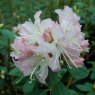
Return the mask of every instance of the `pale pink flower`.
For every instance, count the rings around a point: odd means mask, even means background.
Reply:
[[[29,45],[28,45],[22,41],[22,38],[17,38],[14,42],[14,44],[12,44],[12,48],[15,50],[11,52],[11,56],[16,66],[17,67],[23,72],[24,76],[32,75],[31,74],[32,72],[36,75],[40,82],[45,83],[45,80],[47,76],[48,72],[48,69],[47,71],[48,67],[46,63],[45,65],[43,61],[43,56],[39,55],[35,55],[37,54],[34,52],[36,48],[35,49],[33,45],[33,47]],[[36,71],[37,67],[40,67],[39,72],[38,70],[36,74]],[[47,68],[47,69],[44,69],[44,67]]]
[[[48,75],[48,68],[55,72],[59,71],[61,68],[60,64],[65,60],[68,65],[70,68],[74,66],[77,67],[81,67],[83,64],[84,59],[80,57],[80,54],[85,51],[88,51],[88,44],[89,46],[88,40],[85,40],[84,35],[85,37],[84,33],[81,32],[81,26],[79,22],[80,18],[72,11],[72,9],[67,6],[65,6],[65,8],[63,10],[59,9],[55,10],[56,14],[57,12],[59,17],[59,22],[55,22],[51,19],[49,18],[42,20],[40,19],[41,11],[36,12],[35,16],[34,14],[34,19],[35,19],[34,23],[31,21],[27,21],[23,24],[20,24],[14,29],[18,31],[19,37],[18,36],[12,45],[11,45],[13,50],[11,53],[11,55],[16,66],[23,72],[24,76],[26,76],[30,75],[30,79],[32,78],[33,74],[34,74],[41,83],[45,83],[45,81]],[[65,59],[60,59],[63,58]],[[62,56],[64,57],[61,57]]]
[[[36,75],[40,82],[45,83],[45,80],[48,74],[48,66],[50,66],[46,63],[49,63],[48,59],[46,59],[46,54],[47,56],[50,51],[50,49],[48,49],[48,43],[44,44],[41,43],[43,42],[47,42],[51,40],[51,37],[49,36],[49,32],[54,22],[55,21],[53,21],[49,18],[41,21],[39,17],[41,13],[41,11],[38,12],[34,15],[35,21],[33,25],[32,21],[28,21],[23,24],[19,24],[17,28],[18,32],[20,36],[21,37],[16,38],[16,39],[12,45],[12,47],[14,51],[11,52],[11,56],[13,57],[13,60],[16,66],[21,69],[21,72],[22,70],[25,76],[30,75],[32,76],[31,72],[32,73],[34,73]],[[36,71],[36,70],[39,66],[40,69]],[[52,66],[49,67],[54,68],[54,66],[50,67]],[[54,70],[58,68],[56,66],[56,68]],[[54,61],[52,60],[51,60],[52,62]],[[43,49],[42,51],[40,50]]]
[[[64,37],[62,38],[62,42],[60,43],[61,49],[60,49],[62,53],[63,51],[63,55],[69,66],[70,64],[71,66],[71,62],[74,66],[78,67],[77,63],[78,62],[74,61],[76,59],[79,63],[79,58],[77,57],[80,57],[80,53],[83,51],[88,51],[88,46],[89,44],[87,40],[85,40],[84,35],[81,31],[81,26],[79,22],[80,18],[80,17],[77,16],[72,10],[72,9],[67,6],[64,6],[66,7],[62,10],[60,9],[56,9],[55,12],[58,13],[60,26],[61,26]],[[81,65],[83,65],[83,60],[80,61]],[[75,59],[73,61],[72,57],[75,57]],[[61,32],[60,36],[62,34]],[[66,59],[67,58],[69,59]]]
[[[24,24],[20,25],[18,29],[19,29],[19,33],[21,37],[27,40],[30,45],[30,43],[33,44],[37,43],[39,45],[35,51],[37,54],[45,56],[47,55],[48,57],[48,53],[51,53],[51,51],[54,52],[52,44],[48,43],[52,41],[51,32],[52,26],[53,28],[54,21],[53,21],[49,18],[41,21],[40,17],[39,17],[41,13],[41,11],[38,11],[34,16],[35,20],[34,25],[31,21],[29,22],[25,22]],[[44,58],[48,60],[48,58],[51,60],[47,61],[47,63],[52,70],[55,71],[59,69],[61,67],[59,66],[58,67],[57,69],[56,63],[59,65],[59,63],[58,61],[59,55],[57,57],[57,61],[55,63],[54,62],[56,55],[55,57],[56,52],[52,58],[47,57],[49,58],[45,57],[47,58]],[[51,61],[52,61],[52,62],[48,62]],[[53,66],[53,62],[54,63],[54,64]]]

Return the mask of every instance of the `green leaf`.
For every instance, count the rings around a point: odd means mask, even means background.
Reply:
[[[58,82],[52,89],[52,95],[73,95],[69,93],[71,92],[60,82]]]
[[[47,83],[50,85],[48,86],[53,86],[59,81],[60,81],[63,76],[66,72],[67,71],[64,67],[64,69],[62,69],[58,72],[55,72],[49,71],[49,76],[48,74]]]
[[[68,66],[67,69],[72,76],[76,79],[83,79],[87,77],[89,73],[89,71],[85,68],[87,67],[82,66],[84,67],[80,67],[78,68],[74,67],[70,69]]]
[[[35,85],[35,84],[34,80],[32,83],[26,82],[23,86],[23,91],[24,93],[28,93],[32,91]]]
[[[10,41],[14,41],[15,35],[14,33],[6,29],[3,29],[1,32],[3,37],[10,40]]]
[[[86,84],[78,85],[77,84],[77,88],[81,90],[82,91],[86,91],[87,92],[92,91],[92,89],[93,85],[90,83],[84,83]]]
[[[95,95],[95,92],[90,92],[86,95]]]
[[[94,70],[91,74],[90,78],[93,80],[95,79],[95,72]]]
[[[90,77],[93,81],[95,78],[95,67],[94,65],[91,69],[92,73],[91,71],[91,75]],[[94,63],[95,65],[95,62]]]
[[[7,68],[3,66],[0,66],[0,71],[2,71],[7,72]]]
[[[47,95],[47,90],[43,90],[45,91],[43,91],[38,95]]]
[[[21,76],[22,73],[21,72],[18,68],[13,68],[9,73],[9,75],[16,76]]]
[[[81,95],[76,92],[76,91],[69,89],[71,90],[69,90],[71,95]]]
[[[63,68],[59,71],[58,75],[60,78],[61,79],[63,77],[67,70],[64,68]]]
[[[90,69],[93,69],[91,70],[95,72],[95,66],[94,66]],[[95,62],[94,63],[95,65]]]
[[[53,86],[57,83],[59,79],[58,74],[58,72],[52,72],[50,69],[49,74],[47,80],[47,82],[49,86]]]
[[[24,95],[31,95],[32,92],[32,94],[33,95],[47,95],[47,91],[49,90],[45,89],[47,90],[42,90],[38,89],[40,90],[33,90],[33,91],[29,93],[24,93]]]

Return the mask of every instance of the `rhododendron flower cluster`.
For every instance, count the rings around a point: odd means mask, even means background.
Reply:
[[[23,72],[24,76],[26,76],[30,75],[30,78],[31,80],[34,74],[41,83],[45,83],[47,81],[45,81],[48,75],[48,70],[50,69],[54,72],[59,72],[57,71],[61,70],[61,65],[65,65],[66,62],[69,67],[70,68],[75,66],[77,69],[77,67],[81,67],[83,64],[84,59],[81,57],[80,56],[82,52],[88,52],[88,44],[89,46],[88,40],[85,40],[84,35],[85,34],[81,32],[81,26],[79,22],[80,18],[80,17],[75,14],[72,10],[72,9],[67,6],[64,6],[66,7],[62,10],[61,9],[57,9],[54,11],[58,14],[59,20],[60,21],[54,21],[50,18],[49,18],[42,20],[40,19],[41,11],[36,12],[34,16],[35,22],[34,20],[34,24],[31,20],[25,22],[24,24],[20,24],[16,27],[15,28],[16,31],[18,31],[18,35],[11,46],[13,51],[11,52],[11,56],[16,66],[17,67]]]

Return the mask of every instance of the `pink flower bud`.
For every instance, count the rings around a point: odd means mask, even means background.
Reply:
[[[47,29],[46,29],[43,35],[44,41],[49,42],[51,42],[51,37],[50,32],[51,32],[49,28]]]
[[[51,38],[49,34],[47,33],[45,33],[44,32],[43,37],[46,42],[50,42],[51,40]]]
[[[83,42],[82,40],[81,47],[83,49],[87,48],[89,44],[88,41],[89,40],[84,40]]]
[[[74,63],[79,67],[81,67],[83,64],[84,59],[82,58],[75,58],[77,59],[73,59]]]

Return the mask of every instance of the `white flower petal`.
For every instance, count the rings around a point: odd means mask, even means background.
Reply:
[[[48,68],[47,64],[44,64],[44,62],[41,66],[39,71],[35,73],[36,76],[38,80],[42,83],[46,83],[45,80],[47,78],[48,74]]]
[[[62,40],[63,36],[64,38],[64,33],[61,31],[63,31],[61,27],[58,23],[55,23],[52,28],[52,33],[51,31],[54,41],[56,42],[60,40]]]
[[[35,24],[41,23],[39,22],[41,21],[40,16],[42,11],[37,11],[34,16],[35,22]]]
[[[59,60],[60,53],[59,52],[55,52],[55,54],[53,53],[52,57],[48,57],[47,59],[48,63],[47,63],[51,69],[51,70],[56,72],[60,70],[61,69],[60,65]]]

